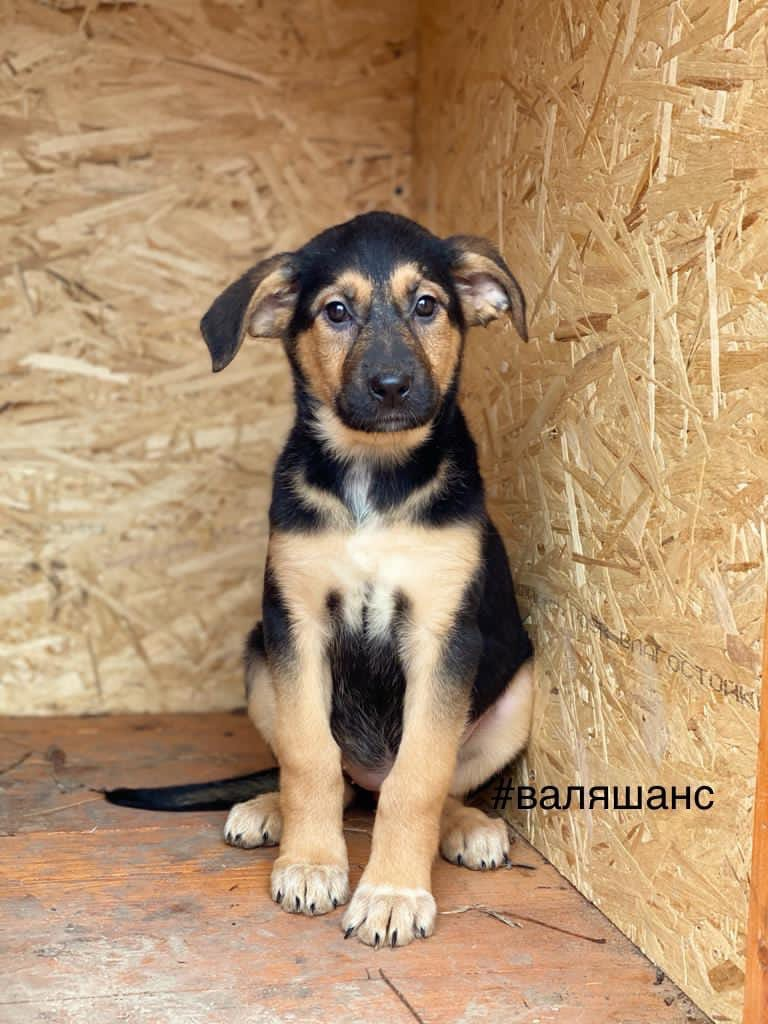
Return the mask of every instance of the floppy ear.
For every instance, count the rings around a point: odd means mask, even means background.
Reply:
[[[451,253],[452,272],[467,327],[479,324],[483,326],[505,314],[510,317],[519,335],[524,341],[528,341],[525,299],[521,288],[497,250],[486,239],[468,235],[458,235],[444,240]]]
[[[233,283],[216,299],[200,322],[200,330],[211,354],[213,372],[221,371],[234,359],[247,333],[255,337],[280,338],[289,325],[294,309],[298,290],[291,253],[280,253],[260,262]]]

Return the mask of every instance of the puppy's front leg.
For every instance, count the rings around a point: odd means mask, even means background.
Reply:
[[[282,815],[282,834],[279,856],[275,862],[271,878],[271,897],[290,913],[323,914],[348,900],[348,860],[342,825],[344,793],[340,751],[332,736],[329,723],[330,673],[325,656],[322,629],[305,623],[290,657],[282,660],[275,673],[275,718],[274,747],[280,766],[280,807]]]
[[[425,937],[433,932],[436,908],[431,892],[431,868],[438,848],[440,819],[455,767],[457,752],[467,715],[468,689],[445,672],[445,638],[426,630],[415,630],[410,640],[402,740],[393,767],[382,785],[375,821],[370,859],[341,924],[347,937],[354,933],[367,945],[406,945],[416,936]]]

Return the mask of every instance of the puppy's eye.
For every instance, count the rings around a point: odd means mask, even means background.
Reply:
[[[325,307],[325,312],[328,319],[335,324],[340,324],[351,318],[346,306],[341,301],[331,301]]]
[[[417,316],[425,319],[433,316],[435,312],[437,305],[435,298],[429,295],[421,295],[415,304],[414,311]]]

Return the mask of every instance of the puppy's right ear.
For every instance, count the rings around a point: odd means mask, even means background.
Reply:
[[[222,370],[234,359],[247,333],[254,337],[281,338],[288,326],[294,311],[298,288],[292,253],[281,253],[264,260],[250,269],[229,287],[216,299],[200,322],[200,329],[211,356],[213,373]]]

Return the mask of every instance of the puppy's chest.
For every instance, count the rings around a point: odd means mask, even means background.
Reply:
[[[389,517],[366,504],[365,491],[363,487],[356,496],[361,514],[358,521],[346,528],[303,533],[275,533],[270,540],[270,560],[285,601],[304,620],[324,620],[330,612],[341,615],[351,628],[366,624],[370,633],[385,633],[398,609],[407,607],[410,614],[423,619],[431,614],[440,615],[456,608],[467,585],[477,569],[479,558],[479,534],[476,525],[462,524],[434,528]]]
[[[341,538],[333,562],[328,564],[326,573],[327,587],[326,605],[335,609],[345,627],[355,633],[363,633],[370,639],[383,638],[390,633],[397,610],[412,599],[412,573],[407,556],[409,549],[413,554],[413,546],[407,544],[403,528],[389,526],[369,503],[365,490],[353,494],[351,505],[358,515],[356,527]]]

